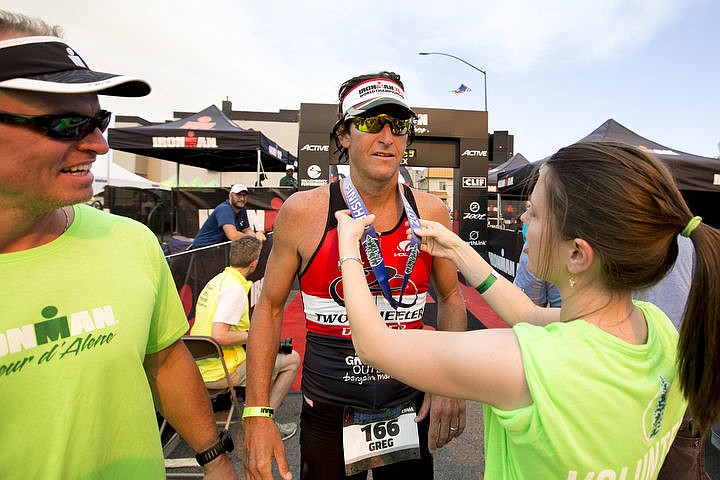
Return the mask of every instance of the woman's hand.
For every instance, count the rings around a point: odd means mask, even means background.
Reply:
[[[441,224],[433,221],[425,220],[421,219],[420,222],[423,227],[414,231],[422,240],[421,249],[432,256],[450,259],[456,263],[457,249],[462,246],[464,242],[456,235]]]
[[[338,222],[338,236],[339,252],[341,257],[347,255],[358,255],[359,249],[359,242],[364,230],[374,223],[375,215],[371,214],[359,219],[353,219],[350,215],[350,211],[346,209],[335,212],[335,216]]]

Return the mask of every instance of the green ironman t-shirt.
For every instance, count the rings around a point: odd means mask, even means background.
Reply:
[[[485,480],[533,479],[588,480],[655,479],[675,436],[687,405],[680,391],[675,369],[677,331],[664,313],[650,303],[634,302],[643,312],[648,326],[648,342],[643,345],[631,345],[582,320],[539,327],[523,323],[513,327],[522,351],[522,358],[533,405],[510,411],[484,405],[486,465]]]
[[[144,355],[160,351],[175,342],[189,328],[166,261],[154,234],[137,222],[81,205],[75,207],[75,220],[67,231],[55,241],[29,250],[0,255],[0,437],[0,479],[165,479],[163,459],[151,392],[143,366]]]

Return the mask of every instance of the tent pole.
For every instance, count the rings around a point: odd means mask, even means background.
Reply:
[[[257,152],[257,174],[256,185],[260,186],[260,182],[261,160],[261,151],[258,147]]]
[[[177,217],[175,197],[176,193],[171,187],[171,225],[172,235],[174,235],[177,229]],[[176,187],[174,188],[179,188],[180,184],[180,163],[176,161]]]
[[[107,154],[106,153],[107,162],[106,183],[106,185],[110,185],[111,179],[111,164],[113,160],[112,155],[112,150],[109,150]]]
[[[106,180],[106,186],[110,186],[111,176],[111,164],[113,160],[113,150],[110,148],[106,154],[107,163]],[[108,140],[108,134],[107,130],[103,133],[106,143]],[[114,117],[111,113],[111,119],[113,128],[115,126]],[[105,200],[105,198],[102,199]]]

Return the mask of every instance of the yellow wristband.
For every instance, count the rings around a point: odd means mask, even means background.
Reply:
[[[261,417],[274,418],[274,409],[271,407],[257,407],[259,406],[252,407],[248,407],[246,406],[243,411],[242,418],[251,417]]]

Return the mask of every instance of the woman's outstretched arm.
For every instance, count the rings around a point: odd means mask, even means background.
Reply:
[[[421,220],[422,228],[414,232],[422,238],[422,250],[432,255],[449,259],[455,263],[465,278],[468,284],[477,286],[486,281],[493,272],[492,267],[469,245],[452,232],[437,222]],[[545,325],[560,320],[560,308],[546,308],[535,305],[519,288],[499,274],[495,273],[496,279],[490,288],[482,294],[484,299],[503,321],[512,326],[520,322],[525,322],[537,325]]]
[[[401,381],[421,390],[455,398],[463,398],[485,402],[503,408],[517,408],[531,403],[523,370],[520,348],[511,329],[499,329],[469,332],[438,332],[418,330],[395,330],[387,327],[379,313],[367,284],[362,264],[353,260],[345,260],[342,264],[343,287],[348,318],[350,322],[355,349],[363,361]],[[337,212],[340,257],[359,257],[359,240],[364,228],[375,218],[371,216],[355,221],[343,212]]]

